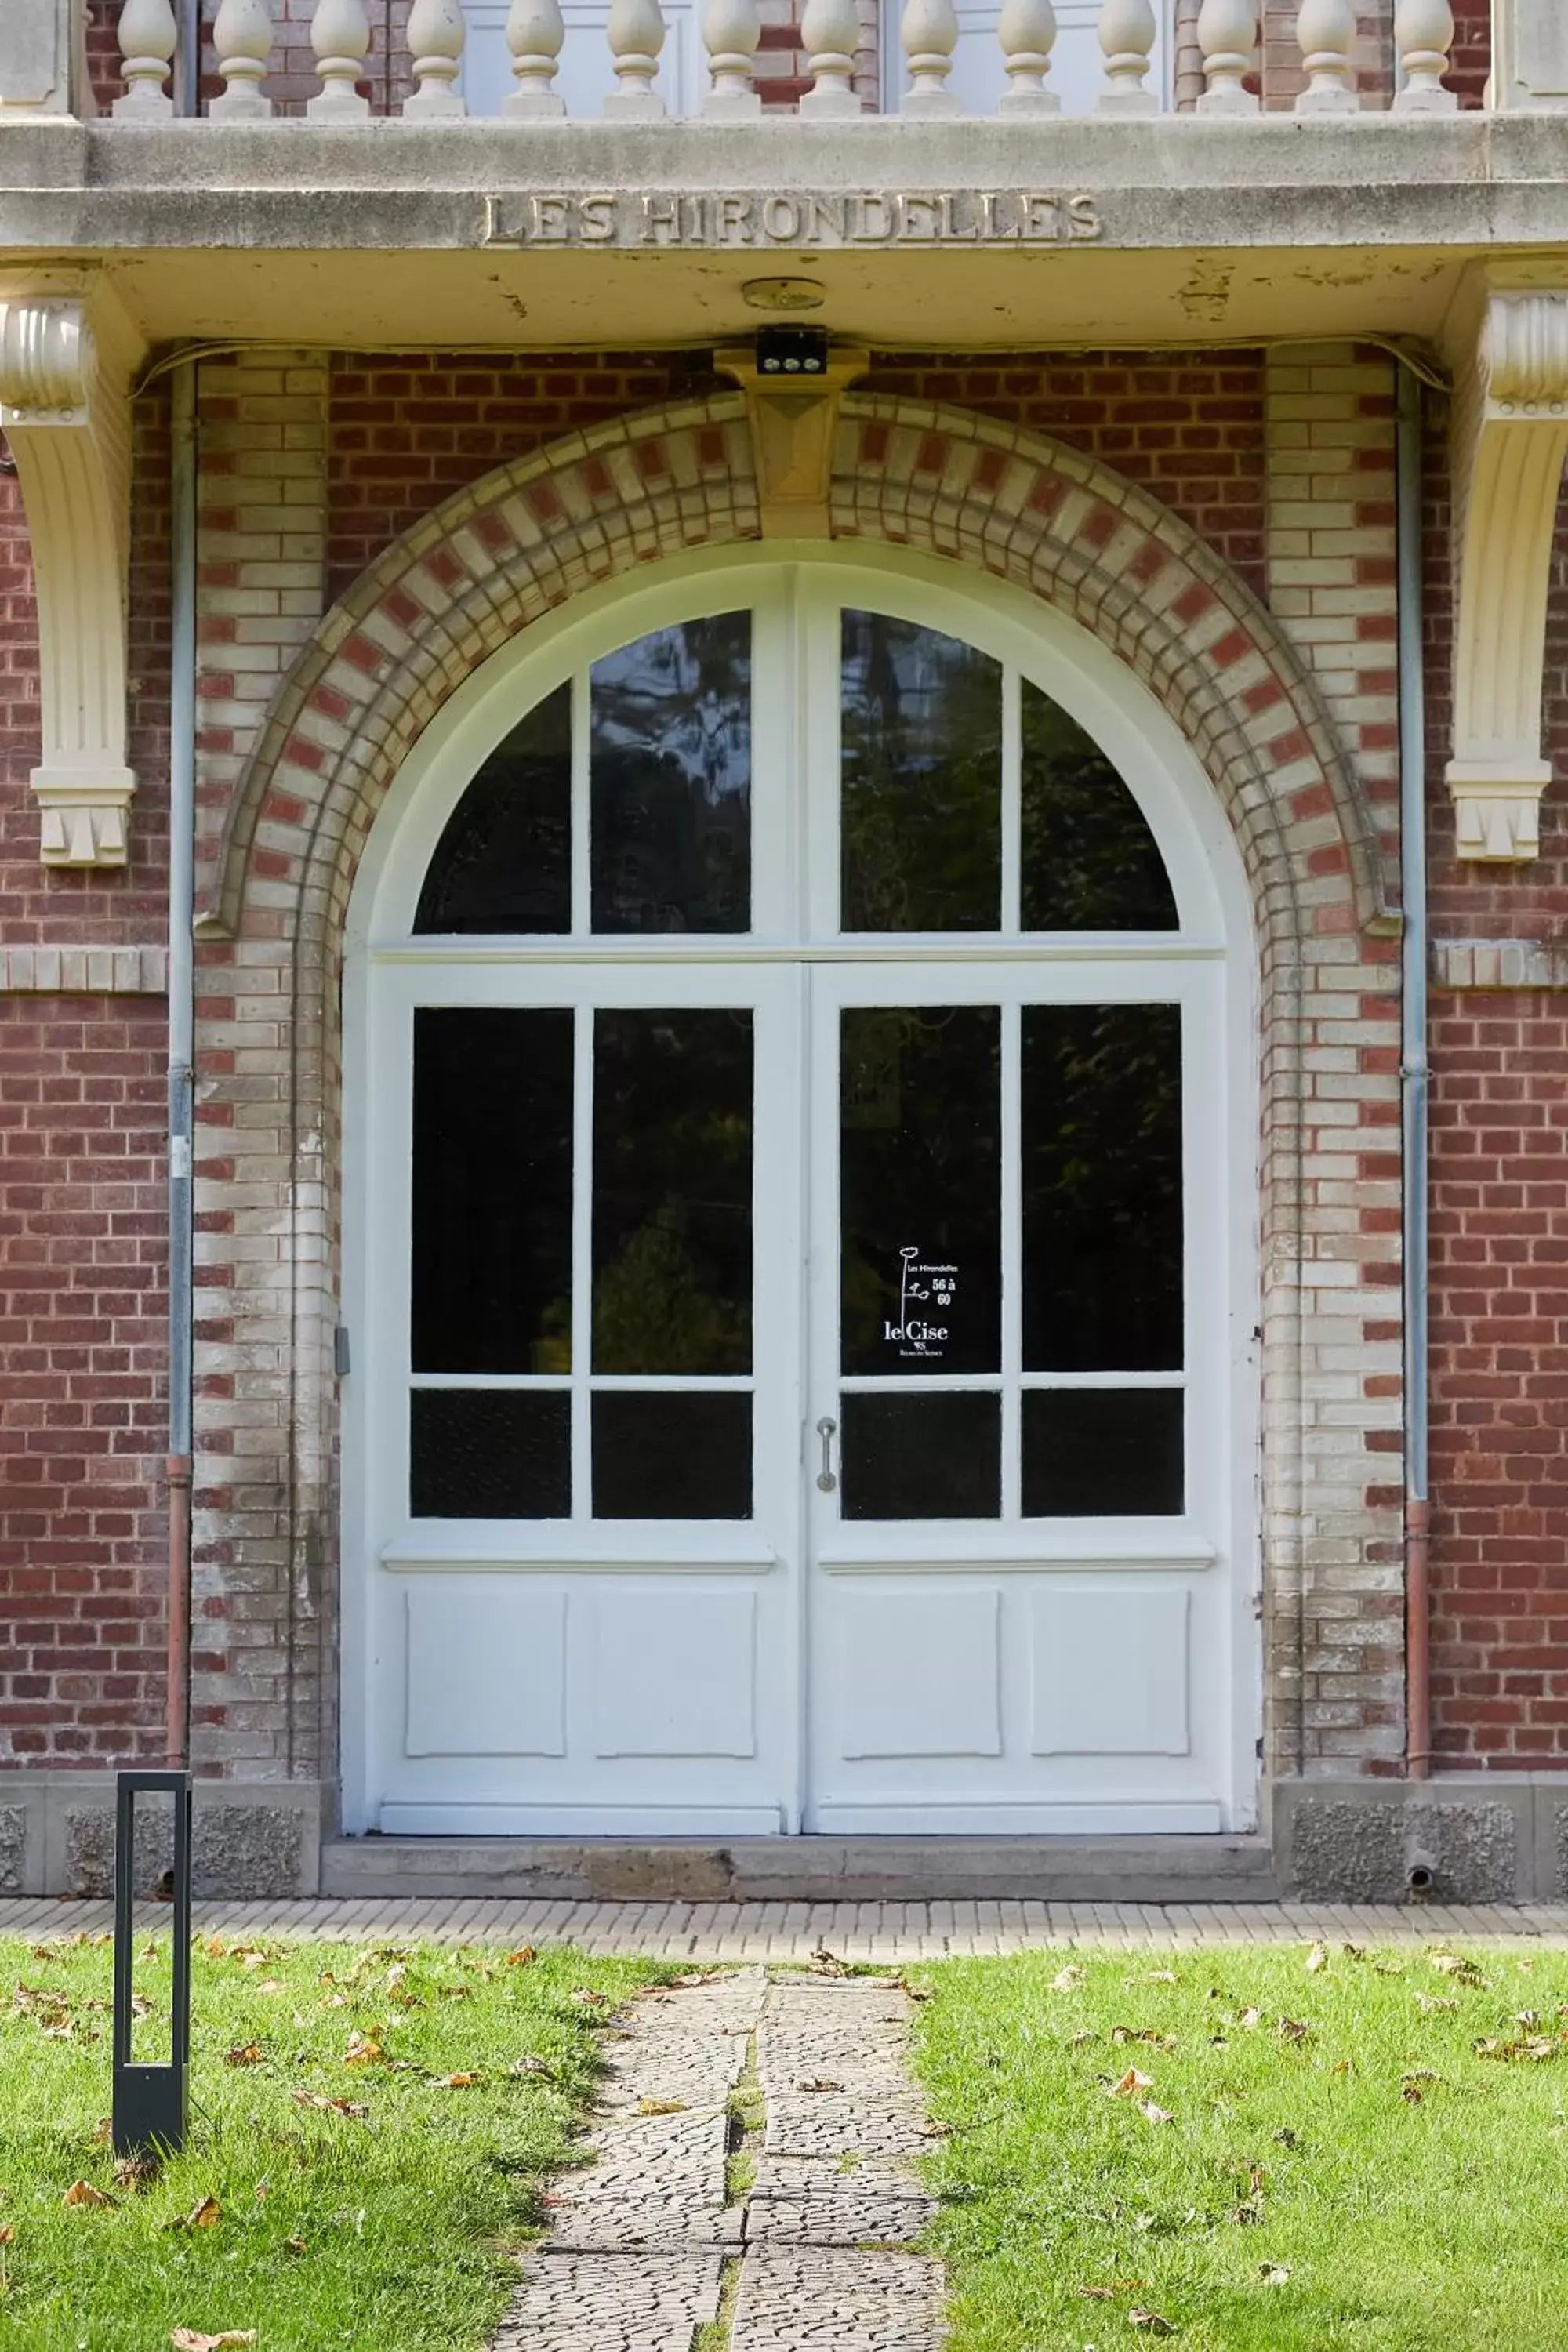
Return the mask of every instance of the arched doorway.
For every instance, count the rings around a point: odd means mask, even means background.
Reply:
[[[747,548],[679,562],[576,601],[487,663],[439,713],[405,764],[370,839],[350,911],[345,994],[344,1288],[362,1371],[344,1423],[345,1810],[350,1829],[533,1834],[1221,1830],[1252,1823],[1259,1698],[1253,1620],[1254,1032],[1246,894],[1233,842],[1197,763],[1154,698],[1081,629],[1009,589],[915,557]]]

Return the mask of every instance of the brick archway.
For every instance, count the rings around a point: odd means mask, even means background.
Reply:
[[[338,1498],[333,1349],[341,1216],[339,992],[349,893],[378,809],[406,752],[453,690],[532,622],[586,589],[675,554],[761,536],[745,406],[738,394],[670,405],[565,439],[451,498],[393,543],[335,606],[284,680],[227,812],[201,928],[198,1210],[204,1240],[197,1370],[203,1394],[248,1399],[205,1453],[195,1497],[197,1608],[216,1626],[243,1591],[233,1635],[284,1655],[275,1727],[252,1756],[228,1736],[217,1639],[194,1676],[194,1751],[211,1769],[329,1780],[336,1759]],[[1398,1268],[1383,1226],[1346,1227],[1347,1105],[1362,1127],[1397,1134],[1398,1068],[1355,1047],[1356,1006],[1386,1003],[1392,954],[1377,832],[1316,687],[1273,618],[1221,559],[1155,499],[1074,451],[954,408],[850,394],[839,412],[830,501],[836,538],[902,546],[1009,581],[1071,616],[1110,647],[1163,704],[1194,751],[1227,814],[1249,878],[1258,943],[1265,1693],[1268,1763],[1276,1771],[1332,1765],[1337,1718],[1313,1682],[1343,1646],[1346,1564],[1362,1565],[1362,1664],[1384,1670],[1390,1702],[1357,1730],[1361,1755],[1398,1754],[1402,1636],[1390,1428],[1398,1410],[1385,1373],[1344,1384],[1349,1316],[1397,1349]]]

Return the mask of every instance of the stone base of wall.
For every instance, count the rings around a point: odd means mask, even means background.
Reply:
[[[1444,1774],[1426,1782],[1317,1779],[1278,1781],[1271,1789],[1268,1818],[1278,1880],[1286,1897],[1395,1904],[1415,1898],[1464,1904],[1559,1901],[1568,1895],[1568,1774]]]
[[[1568,1898],[1568,1775],[1451,1775],[1427,1783],[1324,1779],[1280,1780],[1266,1792],[1269,1837],[763,1839],[725,1843],[496,1839],[333,1839],[337,1790],[321,1783],[196,1783],[194,1864],[197,1897],[238,1900],[317,1895],[626,1898],[707,1901],[910,1899],[963,1895],[1035,1899],[1226,1903],[1294,1897],[1367,1903],[1435,1902],[1512,1904]],[[112,1775],[21,1771],[0,1774],[0,1897],[112,1893],[115,1789]],[[139,1812],[138,1892],[153,1895],[170,1861],[168,1809],[145,1800]]]
[[[335,1813],[336,1791],[316,1783],[195,1783],[193,1826],[195,1892],[198,1897],[242,1900],[314,1895],[320,1886],[324,1816],[329,1822]],[[115,1785],[112,1773],[19,1772],[0,1774],[0,1895],[66,1895],[108,1896],[114,1891]],[[165,1801],[139,1799],[137,1893],[154,1895],[172,1859],[172,1811]]]

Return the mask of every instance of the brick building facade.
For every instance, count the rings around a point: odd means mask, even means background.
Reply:
[[[127,67],[118,10],[22,0],[35,38],[0,37],[0,1890],[100,1883],[114,1766],[189,1753],[209,1883],[886,1889],[1284,1886],[1384,1898],[1415,1870],[1460,1896],[1559,1891],[1568,1854],[1568,63],[1538,1],[1346,9],[1340,50],[1303,62],[1293,8],[1269,4],[1243,78],[1179,5],[1162,16],[1143,91],[1173,119],[1096,107],[1100,49],[1137,63],[1139,9],[1058,37],[1066,114],[812,119],[824,89],[872,115],[899,106],[876,9],[721,11],[757,35],[752,130],[724,61],[718,121],[379,125],[478,68],[393,7],[322,80],[306,0],[275,5],[265,103],[225,119],[249,85],[206,12],[195,124],[167,118],[168,47]],[[426,1150],[398,1039],[407,1003],[576,1008],[579,1081],[605,1005],[702,1004],[701,953],[633,956],[596,998],[586,839],[558,956],[527,922],[448,956],[423,918],[467,781],[570,673],[574,728],[617,647],[752,606],[753,924],[850,1033],[879,969],[910,1007],[959,953],[942,925],[891,963],[820,909],[824,663],[864,604],[935,646],[973,644],[1001,678],[1003,918],[948,992],[1021,1033],[1036,1008],[1180,1003],[1188,1352],[1064,1374],[1005,1336],[952,1391],[1003,1399],[999,1520],[858,1505],[843,1450],[900,1368],[851,1363],[822,1418],[817,1332],[832,1284],[790,1304],[742,1378],[756,1450],[754,1554],[696,1505],[651,1534],[643,1512],[417,1507],[418,1393],[571,1396],[578,1478],[616,1384],[693,1375],[672,1359],[616,1362],[569,1276],[577,1371],[538,1336],[498,1372],[409,1358]],[[1053,696],[1131,787],[1165,858],[1179,939],[1070,941],[1026,913],[1029,738],[1015,714]],[[1051,1397],[1184,1395],[1186,1484],[1172,1502],[1032,1506],[1005,1449]],[[188,1649],[178,1476],[171,1486],[170,992],[174,837],[194,834],[193,1349]],[[802,1171],[798,1195],[764,1174],[764,1037],[793,1033],[762,961],[714,986],[757,1027],[757,1233],[810,1264],[875,1111]],[[1030,1170],[1002,1177],[998,1280],[1031,1284]],[[822,329],[826,373],[763,385],[759,326]],[[924,86],[987,75],[955,17]],[[670,11],[669,100],[698,61],[696,21]],[[600,824],[595,750],[572,752],[576,816]]]

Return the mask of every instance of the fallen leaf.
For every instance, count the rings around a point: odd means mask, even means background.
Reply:
[[[584,2006],[595,2008],[602,2008],[609,2006],[608,1996],[592,1988],[580,1987],[574,1990],[570,1997],[574,2001]],[[824,1956],[819,1954],[813,1957],[820,1958]]]
[[[1080,2028],[1069,2037],[1068,2047],[1077,2047],[1086,2043],[1092,2043],[1098,2040],[1098,2036],[1091,2029]]]
[[[437,2087],[471,2087],[477,2085],[481,2079],[479,2074],[471,2072],[458,2072],[443,2077],[432,2078]]]
[[[531,1965],[536,1956],[532,1945],[526,1945],[505,1955],[506,1966],[510,1967],[519,1967]]]
[[[384,2058],[384,2052],[381,2044],[373,2038],[356,2033],[352,2036],[342,2061],[345,2065],[381,2063]]]
[[[205,1946],[206,1957],[216,1958],[226,1955],[227,1948],[221,1937],[215,1935],[208,1938]],[[149,1957],[153,1948],[150,1946],[142,1957]]]
[[[298,2256],[302,2256],[307,2251],[306,2241],[300,2236],[291,2236],[285,2241],[286,2250]]]
[[[1128,2313],[1129,2323],[1132,2327],[1145,2329],[1154,2336],[1168,2336],[1178,2332],[1173,2323],[1153,2310],[1141,2306],[1134,2306]]]
[[[0,2226],[0,2247],[12,2242],[15,2235],[14,2227],[8,2224]]]
[[[171,2334],[170,2342],[175,2352],[232,2352],[232,2348],[256,2345],[258,2338],[256,2330],[231,2330],[212,2334],[178,2326]]]
[[[847,1977],[852,1974],[852,1967],[826,1948],[825,1944],[820,1944],[811,1956],[814,1966],[821,1972],[831,1976]]]
[[[548,2081],[554,2081],[553,2072],[546,2062],[536,2056],[531,2055],[510,2063],[506,2072],[514,2076],[534,2076]]]
[[[159,2158],[153,2153],[142,2153],[121,2159],[116,2164],[114,2177],[117,2186],[124,2189],[140,2189],[149,2186],[159,2178],[161,2168]]]
[[[1401,2085],[1401,2095],[1404,2102],[1413,2105],[1421,2104],[1423,2100],[1423,2093],[1420,2087],[1415,2084],[1406,2081]]]
[[[1249,2007],[1242,2011],[1238,2020],[1239,2026],[1248,2030],[1254,2030],[1260,2024],[1262,2012],[1255,2007]]]
[[[1131,2066],[1121,2078],[1110,2086],[1110,2095],[1130,2095],[1140,2090],[1151,2090],[1154,2087],[1153,2079]]]
[[[1173,2112],[1163,2109],[1152,2100],[1140,2103],[1139,2111],[1151,2125],[1165,2125],[1173,2119]]]
[[[825,2077],[807,2077],[798,2079],[793,2086],[798,2091],[815,2094],[841,2092],[843,2085],[836,2080]]]
[[[300,2106],[332,2112],[348,2117],[362,2119],[367,2116],[370,2111],[367,2105],[340,2098],[332,2098],[301,2090],[296,2090],[291,2094],[294,2104]]]
[[[1152,2027],[1137,2029],[1119,2024],[1112,2029],[1110,2039],[1113,2044],[1122,2045],[1135,2043],[1152,2045],[1167,2052],[1173,2051],[1177,2046],[1175,2037]]]
[[[163,2226],[170,2230],[209,2229],[216,2227],[221,2221],[222,2210],[217,2198],[209,2195],[204,2198],[186,2213],[175,2217]]]
[[[1288,2266],[1272,2263],[1265,2263],[1259,2266],[1258,2275],[1261,2282],[1267,2285],[1279,2286],[1288,2284],[1292,2273]]]
[[[399,1961],[395,1963],[387,1970],[384,1981],[387,1989],[395,1991],[400,1989],[406,1981],[408,1971],[406,1963]]]
[[[280,1981],[268,1978],[259,1982],[256,1990],[262,1995],[270,1996],[280,1994],[284,1989]]]
[[[1415,1995],[1416,2005],[1423,2014],[1457,2013],[1458,2006],[1458,2001],[1450,1998],[1426,1994],[1418,1990]]]
[[[1299,2144],[1299,2136],[1295,2130],[1289,2127],[1282,2127],[1274,2134],[1276,2143],[1288,2148],[1295,2148]]]
[[[1446,1952],[1428,1954],[1429,1963],[1433,1969],[1470,1989],[1485,1989],[1489,1981],[1476,1964],[1467,1957]]]
[[[1330,1966],[1331,1957],[1327,1946],[1319,1942],[1313,1946],[1305,1963],[1306,1972],[1312,1975],[1325,1969]]]
[[[1168,1969],[1161,1969],[1144,1973],[1140,1981],[1146,1983],[1162,1983],[1174,1985],[1178,1981],[1175,1972]]]
[[[262,2063],[262,2053],[261,2046],[254,2041],[246,2044],[231,2047],[226,2054],[225,2062],[228,2066],[237,2068],[247,2067]]]
[[[68,2207],[111,2207],[116,2200],[84,2179],[77,2179],[63,2195],[62,2202]]]
[[[1114,2286],[1096,2284],[1079,2284],[1076,2291],[1082,2297],[1109,2301],[1113,2299],[1117,2291]]]
[[[1074,1991],[1081,1988],[1086,1979],[1086,1972],[1083,1968],[1075,1964],[1069,1964],[1059,1970],[1052,1981],[1051,1988],[1053,1991],[1065,1993]]]
[[[1334,2063],[1331,2071],[1333,2074],[1341,2076],[1349,2076],[1352,2072],[1352,2063],[1348,2059],[1342,2059]]]
[[[638,2102],[637,2113],[646,2116],[668,2115],[686,2112],[685,2102],[670,2099],[644,2098]]]
[[[1279,2038],[1291,2042],[1298,2042],[1309,2037],[1313,2030],[1310,2023],[1287,2018],[1280,2020],[1278,2029]]]

